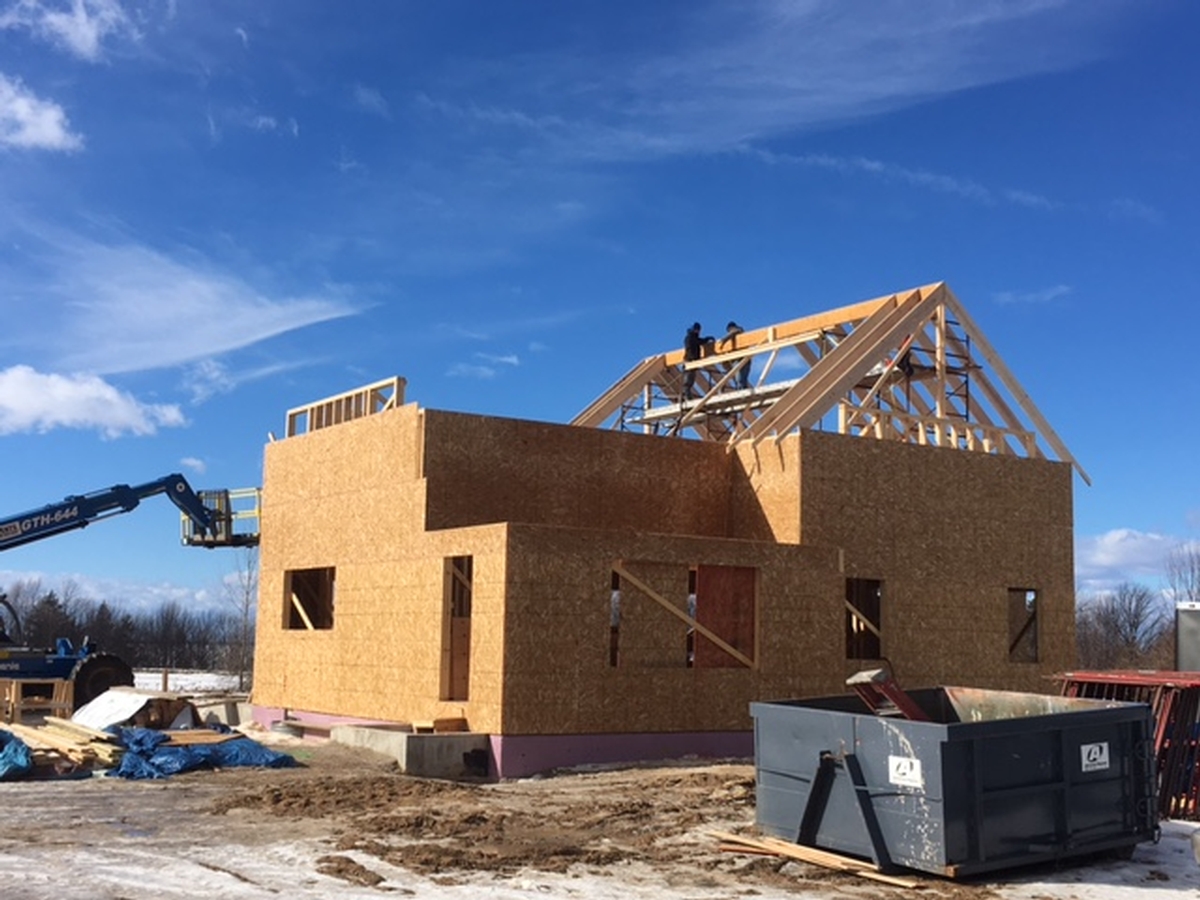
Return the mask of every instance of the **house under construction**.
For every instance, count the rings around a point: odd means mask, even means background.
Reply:
[[[911,686],[942,683],[1035,691],[1051,689],[1047,676],[1074,666],[1072,470],[1088,478],[948,287],[939,283],[744,333],[687,363],[679,350],[645,359],[567,425],[429,410],[404,401],[404,381],[397,378],[289,411],[285,437],[266,445],[254,702],[293,714],[400,723],[462,717],[473,732],[490,734],[491,771],[502,778],[584,761],[750,753],[750,701],[842,692],[849,674],[885,664]],[[752,379],[740,388],[740,367],[749,365]],[[690,397],[683,390],[687,370],[695,372]]]

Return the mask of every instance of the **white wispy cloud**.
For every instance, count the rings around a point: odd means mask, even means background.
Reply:
[[[386,99],[379,90],[360,84],[355,84],[353,90],[353,100],[356,107],[362,111],[385,118],[390,117],[390,108]]]
[[[1164,217],[1156,208],[1137,200],[1126,198],[1112,201],[1106,205],[1106,212],[1110,219],[1123,219],[1143,222],[1156,225],[1162,223]]]
[[[1124,581],[1158,581],[1165,577],[1167,559],[1172,549],[1178,545],[1178,541],[1166,535],[1122,528],[1096,535],[1079,537],[1076,542],[1076,576],[1082,592],[1088,594],[1103,592]]]
[[[249,36],[247,31],[244,27],[238,26],[233,29],[234,33],[240,40],[244,49],[248,48],[249,44]]]
[[[357,309],[331,291],[327,296],[269,296],[234,274],[184,252],[173,256],[138,243],[106,244],[86,238],[56,235],[52,241],[44,240],[36,253],[30,235],[25,269],[3,273],[13,294],[38,296],[37,314],[8,331],[5,338],[22,352],[49,360],[56,371],[86,372],[103,375],[174,367],[227,353],[306,326],[355,314]]]
[[[993,294],[993,301],[1000,304],[1041,304],[1050,303],[1070,295],[1073,291],[1069,285],[1059,284],[1046,288],[1029,291],[1004,291]]]
[[[47,40],[79,58],[94,62],[101,58],[105,39],[112,36],[136,40],[140,37],[137,28],[118,0],[16,0],[0,14],[0,28],[26,29],[40,39]]]
[[[216,359],[203,359],[187,367],[184,379],[184,387],[191,396],[192,404],[200,404],[215,395],[228,393],[235,389],[236,381],[229,373],[227,367]]]
[[[510,354],[500,355],[478,352],[475,357],[490,363],[515,367],[520,365],[519,357],[515,354]]]
[[[72,131],[64,109],[52,101],[42,99],[30,90],[18,79],[10,79],[0,72],[0,148],[5,146],[26,149],[40,149],[66,151],[77,150],[83,146],[82,138]]]
[[[357,171],[362,172],[366,170],[365,166],[355,158],[348,148],[343,145],[339,149],[338,158],[334,161],[334,165],[340,173],[346,174]]]
[[[275,131],[278,127],[278,121],[272,116],[258,114],[251,117],[249,121],[250,126],[253,130],[260,131]]]
[[[242,385],[308,366],[317,364],[322,361],[311,356],[299,361],[281,362],[250,368],[236,370],[223,361],[215,359],[204,359],[185,367],[182,387],[190,395],[192,404],[200,404],[217,395],[231,393]]]
[[[207,471],[207,465],[204,460],[194,457],[185,457],[180,459],[180,465],[184,468],[197,474],[202,475]]]
[[[683,18],[658,20],[660,50],[616,57],[588,47],[509,59],[510,78],[496,79],[494,65],[480,66],[469,102],[428,90],[417,98],[420,105],[476,129],[484,125],[541,142],[544,151],[584,159],[645,159],[677,154],[726,150],[817,127],[854,121],[954,93],[1037,74],[1073,68],[1104,54],[1105,30],[1114,19],[1114,11],[1050,0],[968,4],[951,0],[932,0],[919,4],[868,4],[831,0],[750,0],[737,4],[694,4]],[[1016,192],[1009,202],[1041,202],[1037,195]],[[970,185],[955,183],[946,190],[970,190]]]
[[[539,316],[522,317],[500,320],[474,322],[470,325],[453,322],[437,322],[430,326],[434,337],[444,340],[458,340],[485,341],[522,335],[531,332],[553,330],[581,319],[589,315],[589,311],[582,309],[565,309]],[[516,364],[520,360],[513,354],[508,356],[487,357],[492,361]],[[530,344],[532,349],[544,349],[544,346]],[[485,352],[476,352],[476,357],[485,357]]]
[[[98,431],[107,438],[115,438],[125,434],[142,435],[154,434],[160,427],[177,427],[187,423],[178,406],[171,404],[145,404],[94,375],[64,375],[41,373],[26,365],[16,365],[0,371],[0,434],[31,432],[43,433],[60,428]]]
[[[1050,211],[1062,208],[1061,203],[1029,191],[1008,188],[996,189],[987,187],[972,179],[905,167],[884,161],[860,156],[840,157],[823,154],[799,154],[779,153],[752,147],[742,147],[737,151],[771,165],[786,165],[827,170],[847,175],[862,174],[884,180],[955,196],[961,199],[988,205],[1005,204]]]
[[[450,367],[446,374],[449,377],[461,377],[485,380],[494,378],[497,373],[493,367],[464,363],[458,363]]]

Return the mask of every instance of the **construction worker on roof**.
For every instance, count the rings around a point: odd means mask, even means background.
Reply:
[[[737,349],[737,336],[744,333],[744,329],[737,323],[732,320],[727,323],[727,333],[722,337],[718,345],[721,350],[725,349],[726,343],[730,345],[728,349]],[[750,387],[749,381],[751,366],[751,359],[747,357],[735,364],[739,366],[736,379],[738,389],[746,389]]]

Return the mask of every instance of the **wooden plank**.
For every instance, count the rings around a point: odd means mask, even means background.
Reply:
[[[119,738],[113,734],[62,718],[51,715],[43,717],[46,725],[66,732],[75,736],[79,739],[105,742],[114,744],[119,743]]]
[[[636,365],[603,394],[572,420],[569,424],[586,427],[597,427],[647,385],[651,383],[666,367],[663,355],[647,358]]]
[[[771,853],[898,887],[913,888],[923,888],[925,884],[914,878],[882,874],[873,862],[844,856],[834,853],[769,837],[760,839],[718,831],[709,834],[721,841],[721,849],[729,848],[731,852]]]
[[[844,600],[844,605],[854,618],[861,622],[863,626],[873,633],[876,637],[882,640],[882,635],[880,629],[873,624],[863,613],[848,600]]]
[[[57,736],[43,729],[12,723],[5,727],[33,749],[49,749],[61,753],[76,762],[85,763],[94,761],[96,754],[88,746],[65,736]]]
[[[768,351],[776,347],[799,341],[808,341],[821,332],[849,323],[857,323],[871,316],[882,306],[892,301],[895,295],[889,295],[755,330],[748,330],[739,335],[739,356],[749,355],[747,351],[754,353]],[[683,349],[664,354],[666,365],[677,365],[683,362]],[[941,282],[916,289],[922,291],[930,291],[939,286]],[[713,355],[710,359],[729,358],[722,355]]]
[[[167,730],[162,733],[168,736],[167,746],[184,746],[217,744],[240,738],[245,736],[237,732],[222,733],[209,729],[202,728],[193,730]]]
[[[291,602],[304,624],[306,629],[310,631],[315,630],[312,621],[298,596],[293,591],[291,594]]]

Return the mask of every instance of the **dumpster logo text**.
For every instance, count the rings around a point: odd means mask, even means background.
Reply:
[[[888,755],[889,782],[895,785],[922,789],[924,786],[920,759]]]
[[[1100,742],[1081,745],[1081,764],[1083,772],[1102,771],[1110,768],[1109,742]]]

